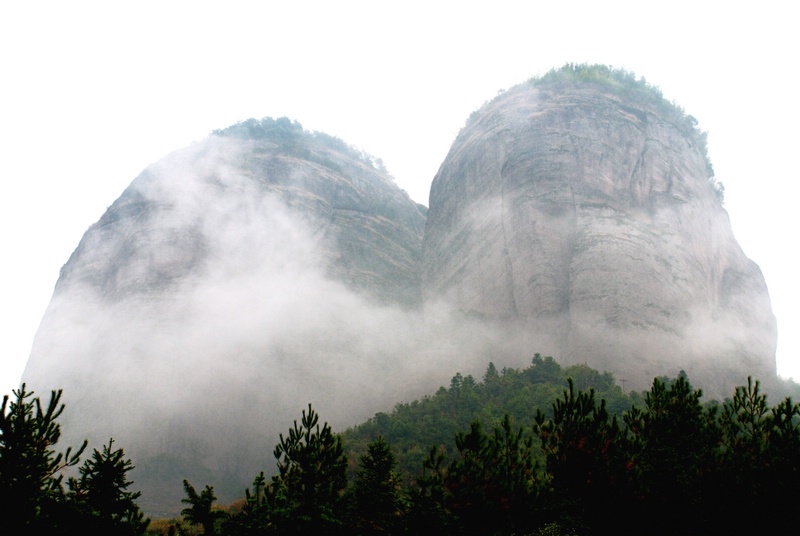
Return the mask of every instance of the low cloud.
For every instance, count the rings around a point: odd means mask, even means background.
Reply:
[[[181,478],[211,478],[225,500],[242,491],[256,473],[274,467],[271,452],[279,437],[309,402],[338,430],[445,385],[456,371],[480,376],[490,360],[501,366],[520,366],[530,358],[509,336],[477,320],[461,317],[441,303],[412,308],[381,303],[327,276],[327,255],[336,249],[324,223],[290,209],[282,195],[235,171],[233,164],[241,156],[238,147],[218,140],[175,155],[144,173],[118,202],[143,203],[141,213],[131,208],[127,219],[103,222],[97,232],[107,233],[72,261],[94,276],[81,279],[76,273],[55,295],[44,318],[24,378],[40,394],[51,388],[65,389],[64,443],[75,443],[87,436],[95,446],[113,436],[134,460],[145,493],[178,504]],[[174,490],[165,493],[153,484],[155,461],[163,456],[190,459],[199,466],[173,480]],[[99,279],[109,272],[133,287],[110,298]]]

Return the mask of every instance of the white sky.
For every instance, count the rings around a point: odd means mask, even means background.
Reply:
[[[795,331],[800,290],[794,273],[798,172],[794,160],[800,116],[796,67],[800,40],[790,2],[662,2],[650,9],[645,2],[415,2],[168,2],[72,2],[0,2],[0,394],[9,394],[18,384],[38,324],[49,301],[59,271],[85,232],[145,166],[217,129],[250,117],[287,116],[312,129],[332,134],[382,159],[401,187],[426,206],[430,182],[468,115],[503,89],[568,62],[603,63],[631,70],[658,86],[709,131],[709,151],[718,177],[726,186],[726,204],[739,243],[765,273],[779,327],[778,373],[800,380],[800,336]]]

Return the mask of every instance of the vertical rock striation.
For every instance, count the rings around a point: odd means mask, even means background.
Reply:
[[[233,500],[258,471],[272,467],[270,454],[280,431],[310,401],[327,409],[325,418],[351,424],[353,414],[365,419],[371,410],[396,402],[402,381],[395,390],[371,381],[397,368],[396,341],[417,326],[402,313],[420,306],[419,264],[425,219],[424,211],[366,156],[329,135],[305,132],[297,122],[267,119],[238,124],[150,165],[88,230],[64,267],[35,339],[23,380],[39,393],[63,388],[68,409],[64,416],[65,444],[88,437],[94,446],[113,436],[138,463],[134,479],[144,492],[142,505],[149,511],[173,514],[180,510],[180,481],[212,479],[222,500]]]
[[[658,91],[626,73],[599,67],[568,67],[509,90],[474,113],[453,144],[432,184],[423,255],[425,297],[443,299],[461,310],[501,321],[528,334],[528,346],[556,355],[567,363],[587,361],[590,366],[611,371],[643,388],[655,375],[687,371],[692,379],[715,392],[725,393],[749,374],[764,378],[775,377],[776,326],[764,279],[757,265],[746,257],[735,240],[705,153],[705,135],[696,129],[695,120],[664,100]]]
[[[174,515],[180,509],[181,479],[214,485],[222,501],[233,500],[260,470],[273,468],[271,453],[280,432],[311,401],[336,428],[355,423],[402,400],[427,394],[458,371],[478,375],[490,360],[501,366],[521,366],[536,352],[549,353],[564,364],[580,362],[615,373],[634,389],[645,388],[654,376],[687,372],[692,381],[714,396],[725,396],[749,374],[764,380],[775,377],[776,327],[762,273],[736,243],[705,153],[705,139],[691,118],[631,75],[601,67],[568,67],[509,90],[474,113],[455,141],[432,184],[429,211],[415,204],[372,159],[330,136],[307,132],[287,119],[250,120],[223,130],[148,167],[87,232],[63,269],[34,343],[23,379],[33,390],[65,389],[64,442],[71,445],[87,437],[96,446],[113,437],[136,462],[143,507],[153,514]]]

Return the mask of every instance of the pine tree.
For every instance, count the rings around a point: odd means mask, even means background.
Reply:
[[[446,534],[452,532],[451,527],[452,517],[445,504],[446,490],[445,481],[447,474],[445,464],[445,456],[441,448],[434,445],[431,448],[427,458],[423,461],[422,471],[416,479],[414,488],[410,490],[410,508],[407,515],[407,524],[411,534]]]
[[[357,474],[353,487],[353,493],[355,524],[361,534],[389,534],[397,532],[399,528],[399,521],[403,508],[403,498],[400,491],[400,480],[395,470],[396,460],[390,446],[381,435],[368,445],[368,452],[359,459],[361,467]]]
[[[213,487],[208,485],[198,494],[194,487],[184,478],[183,486],[187,496],[182,502],[191,506],[182,510],[181,513],[185,521],[192,525],[202,525],[204,534],[208,536],[213,536],[216,532],[216,527],[217,521],[223,519],[225,515],[224,511],[212,508],[216,498],[213,491]]]
[[[766,395],[761,393],[759,382],[748,378],[748,385],[737,387],[733,397],[723,404],[720,420],[722,436],[717,463],[714,520],[716,525],[729,531],[779,533],[785,520],[783,515],[793,511],[800,497],[800,405],[793,404],[789,397],[773,408],[769,408]],[[754,513],[746,518],[731,518],[730,511]]]
[[[79,469],[80,477],[69,481],[70,497],[83,514],[82,534],[103,534],[112,533],[122,535],[142,535],[151,521],[145,518],[135,501],[141,496],[141,492],[127,491],[133,482],[128,480],[128,474],[134,467],[130,459],[125,458],[124,449],[113,449],[114,440],[110,439],[108,444],[103,446],[103,451],[94,450],[91,458],[86,460]]]
[[[653,529],[655,534],[672,534],[686,531],[681,518],[674,516],[676,510],[696,521],[694,528],[702,533],[705,529],[699,522],[709,517],[704,510],[708,500],[708,477],[715,467],[716,448],[719,442],[719,427],[716,421],[716,407],[704,408],[700,401],[702,390],[694,390],[682,370],[677,379],[664,381],[656,377],[650,390],[645,396],[645,409],[633,408],[623,416],[631,435],[631,450],[637,469],[637,494],[641,501],[632,514],[646,520],[660,519],[658,527]]]
[[[38,397],[33,398],[33,392],[26,392],[25,383],[21,388],[13,391],[14,398],[10,401],[8,395],[4,396],[0,413],[0,502],[3,506],[2,526],[8,534],[16,534],[35,527],[39,530],[45,530],[49,523],[48,519],[58,511],[64,495],[60,472],[66,468],[76,465],[87,444],[86,440],[75,452],[70,446],[64,453],[56,453],[53,448],[59,441],[61,434],[60,426],[56,421],[66,407],[60,403],[62,390],[52,391],[48,405],[43,407]]]
[[[344,506],[342,498],[347,482],[347,459],[344,453],[340,436],[334,434],[327,422],[320,428],[318,415],[309,404],[308,412],[303,411],[300,425],[296,420],[287,437],[280,435],[280,441],[273,451],[278,463],[278,474],[273,477],[267,492],[271,522],[279,532],[296,533],[330,533],[339,531],[344,523]]]
[[[223,524],[222,534],[233,536],[243,535],[251,536],[269,533],[269,506],[266,500],[266,480],[263,470],[254,480],[252,486],[252,493],[249,488],[245,490],[245,501],[240,512],[228,515]]]
[[[604,400],[597,404],[593,388],[587,392],[575,390],[573,380],[568,378],[568,388],[562,398],[553,403],[553,417],[549,419],[537,408],[533,432],[541,439],[542,450],[546,458],[546,467],[551,488],[550,499],[554,513],[565,525],[574,527],[591,526],[600,531],[611,530],[616,524],[614,505],[623,503],[627,491],[630,465],[625,452],[625,435],[618,423],[616,416],[609,415]]]
[[[513,431],[510,418],[507,414],[492,434],[484,434],[478,422],[473,423],[468,434],[456,434],[455,441],[459,456],[448,467],[446,479],[448,510],[456,516],[462,532],[466,534],[508,534],[522,531],[531,525],[535,516],[536,478],[536,465],[533,458],[533,437],[524,437],[522,428]]]

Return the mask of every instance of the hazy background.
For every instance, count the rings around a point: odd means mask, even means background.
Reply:
[[[336,162],[329,168],[281,154],[269,140],[256,142],[214,137],[175,152],[138,176],[116,208],[116,214],[86,237],[44,319],[24,375],[29,387],[44,392],[51,388],[64,388],[70,409],[63,417],[63,445],[78,444],[86,437],[93,446],[113,437],[139,465],[136,480],[143,494],[142,506],[152,512],[173,515],[181,509],[180,479],[214,479],[222,503],[235,499],[253,475],[274,465],[264,445],[275,445],[284,429],[308,403],[320,408],[334,429],[341,430],[399,402],[420,397],[449,381],[455,370],[480,377],[491,359],[499,368],[523,366],[529,359],[516,329],[512,336],[482,320],[451,314],[447,305],[427,302],[424,307],[408,308],[378,300],[330,276],[329,268],[340,251],[346,267],[354,258],[338,240],[359,223],[338,227],[318,206],[326,203],[307,186],[324,179],[346,192],[349,179],[337,177]],[[356,185],[387,180],[367,164],[344,160],[340,169],[352,171]],[[418,209],[405,197],[390,204],[387,213]],[[283,159],[289,160],[290,187],[280,188]],[[253,179],[266,168],[276,173],[270,180]],[[357,270],[344,270],[344,279],[361,275]],[[389,252],[376,244],[377,257]],[[311,207],[304,206],[303,194],[307,192]]]
[[[764,271],[779,326],[778,371],[786,377],[800,378],[800,336],[794,331],[799,290],[794,274],[796,192],[799,178],[794,162],[800,111],[797,101],[796,56],[800,43],[793,20],[780,2],[762,2],[758,8],[730,4],[721,9],[680,1],[645,8],[640,2],[561,2],[558,6],[524,2],[449,3],[283,2],[142,2],[119,4],[92,2],[35,2],[0,4],[0,242],[3,254],[0,264],[0,389],[7,394],[17,385],[59,271],[87,229],[145,166],[216,129],[250,117],[287,116],[309,128],[334,135],[381,158],[400,186],[426,206],[429,186],[453,139],[471,112],[502,90],[569,61],[603,63],[632,70],[660,88],[709,130],[709,150],[718,178],[726,186],[726,205],[739,243]]]

